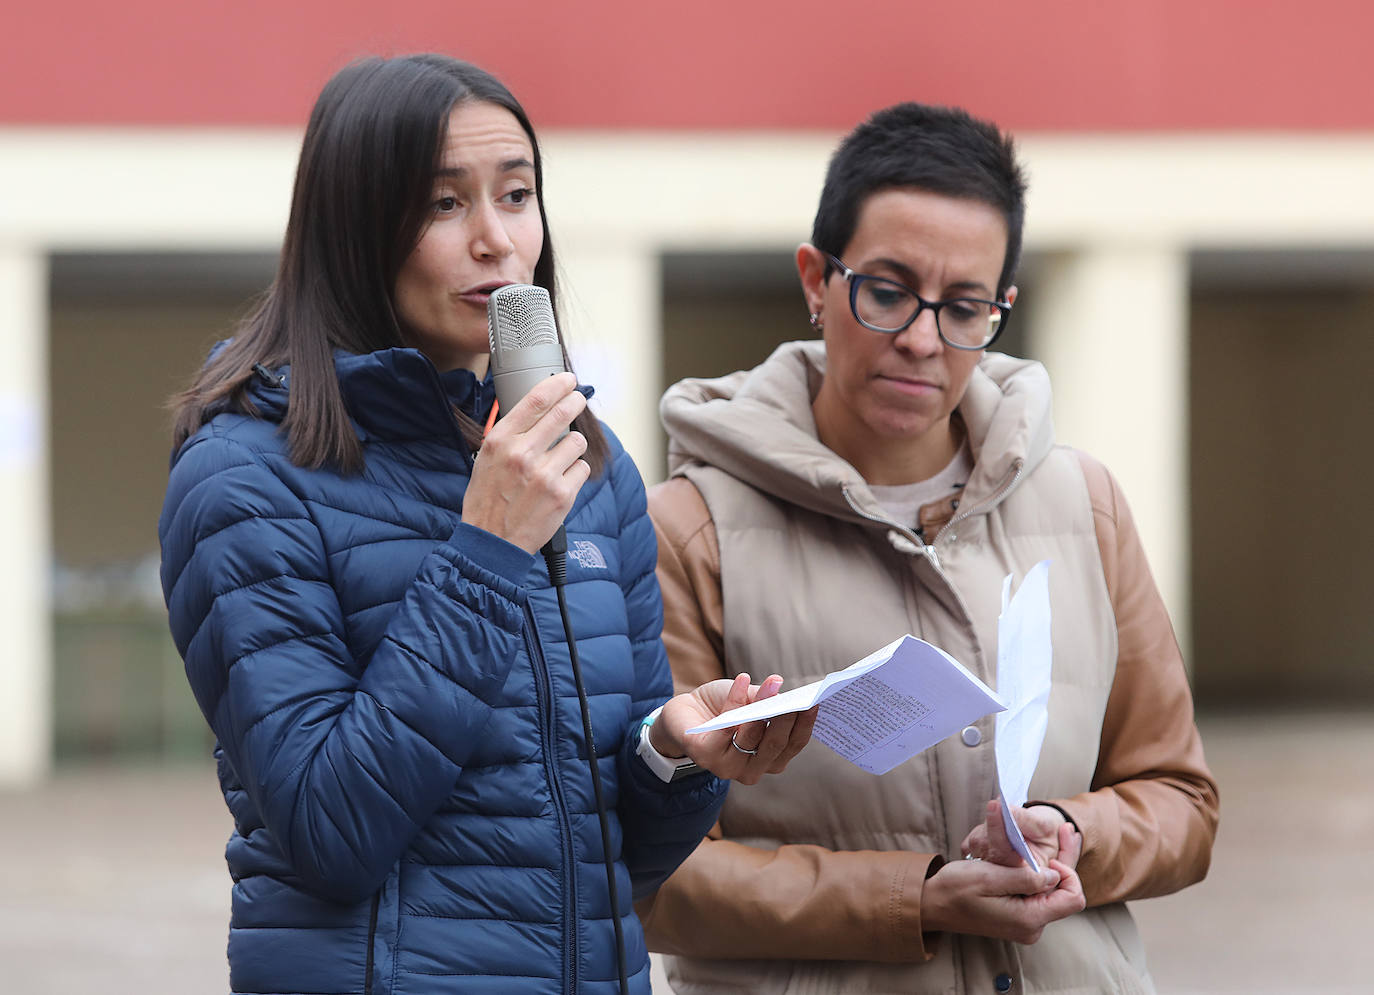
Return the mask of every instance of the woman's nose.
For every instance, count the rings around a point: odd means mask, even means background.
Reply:
[[[494,204],[486,204],[474,218],[475,230],[473,236],[473,254],[480,258],[501,258],[510,254],[514,248],[514,244],[506,228],[503,216]]]
[[[923,307],[913,322],[896,335],[894,344],[916,355],[934,355],[942,347],[935,310]]]

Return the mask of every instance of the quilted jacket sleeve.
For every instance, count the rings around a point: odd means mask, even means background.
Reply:
[[[621,547],[623,551],[621,585],[624,590],[633,651],[635,682],[632,694],[631,721],[619,754],[620,778],[619,814],[624,833],[623,856],[631,876],[633,897],[637,899],[653,891],[696,847],[714,823],[725,798],[727,783],[705,772],[669,784],[659,779],[636,754],[641,719],[673,694],[672,678],[661,639],[663,607],[655,571],[657,549],[654,531],[647,513],[644,487],[637,470],[628,456],[619,450],[611,470],[620,517]]]
[[[523,639],[522,593],[514,581],[529,567],[529,554],[466,524],[425,558],[365,669],[346,647],[344,621],[320,534],[307,509],[261,454],[237,442],[207,434],[184,449],[172,473],[159,529],[163,552],[162,578],[173,633],[196,699],[276,846],[308,892],[336,901],[357,902],[374,892],[411,840],[449,793],[484,725]]]

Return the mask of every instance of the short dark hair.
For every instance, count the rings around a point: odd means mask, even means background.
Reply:
[[[841,258],[853,237],[861,209],[869,196],[893,188],[915,188],[946,196],[976,200],[994,206],[1004,217],[1007,229],[1007,247],[996,293],[1000,297],[1011,285],[1019,261],[1024,223],[1026,181],[1011,138],[992,124],[975,118],[962,109],[905,102],[877,111],[845,137],[830,160],[812,231],[812,245]]]
[[[246,396],[255,365],[291,367],[291,389],[285,421],[293,463],[356,472],[362,468],[362,451],[346,411],[334,370],[333,349],[362,353],[410,345],[398,320],[393,296],[397,277],[428,223],[432,184],[441,164],[451,110],[460,103],[489,103],[510,111],[525,132],[533,148],[536,195],[544,242],[532,279],[556,300],[554,254],[543,199],[543,170],[539,144],[525,111],[499,79],[471,64],[434,53],[366,59],[348,65],[327,82],[316,102],[306,129],[276,279],[256,309],[243,321],[232,341],[211,359],[188,390],[174,398],[176,447],[223,406],[252,411]],[[607,445],[593,415],[585,412],[573,425],[588,438],[588,460],[596,471],[604,460]],[[482,427],[455,410],[465,438],[475,451]]]

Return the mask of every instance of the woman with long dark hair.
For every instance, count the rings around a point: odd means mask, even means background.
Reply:
[[[499,286],[533,283],[555,293],[539,148],[526,114],[505,87],[478,67],[433,55],[364,60],[339,72],[322,91],[307,128],[277,278],[262,303],[176,400],[173,467],[159,529],[170,624],[196,698],[216,736],[219,779],[235,825],[226,853],[234,885],[228,956],[234,992],[495,992],[648,990],[648,955],[630,903],[662,881],[714,823],[728,777],[751,781],[783,767],[810,735],[806,718],[688,739],[685,728],[777,689],[778,681],[720,680],[674,698],[660,637],[662,609],[654,574],[655,542],[638,473],[613,435],[593,418],[571,373],[546,378],[496,422],[488,363],[486,302]],[[565,613],[538,551],[563,523],[577,555],[567,565]]]

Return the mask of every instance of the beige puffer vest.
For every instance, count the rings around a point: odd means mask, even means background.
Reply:
[[[1050,558],[1054,661],[1049,728],[1031,788],[1031,798],[1065,798],[1088,790],[1096,764],[1103,714],[1115,672],[1116,636],[1085,481],[1075,454],[1051,443],[1048,381],[1039,365],[990,354],[980,363],[961,408],[976,463],[954,519],[928,543],[885,515],[854,469],[820,445],[798,460],[798,439],[786,431],[771,439],[766,415],[723,436],[697,424],[684,435],[674,430],[680,473],[699,488],[719,536],[727,667],[783,674],[789,687],[814,681],[908,631],[943,648],[993,687],[1002,578],[1012,572],[1016,583],[1038,561]],[[994,720],[987,716],[965,735],[952,737],[879,778],[862,771],[821,746],[805,750],[783,773],[751,786],[733,785],[721,821],[726,838],[762,848],[804,842],[839,850],[904,849],[959,858],[959,844],[995,793]],[[917,965],[824,961],[707,961],[669,957],[669,973],[677,992],[824,993],[843,992],[966,993],[1023,992],[1152,992],[1136,927],[1124,905],[1110,905],[1050,925],[1032,947],[968,936],[941,936],[933,960]],[[782,382],[795,375],[802,388],[773,394],[766,376],[741,387],[814,440],[806,382],[816,383],[823,357],[817,342],[783,346],[764,368],[782,363]],[[728,472],[690,458],[691,450],[709,441]]]

